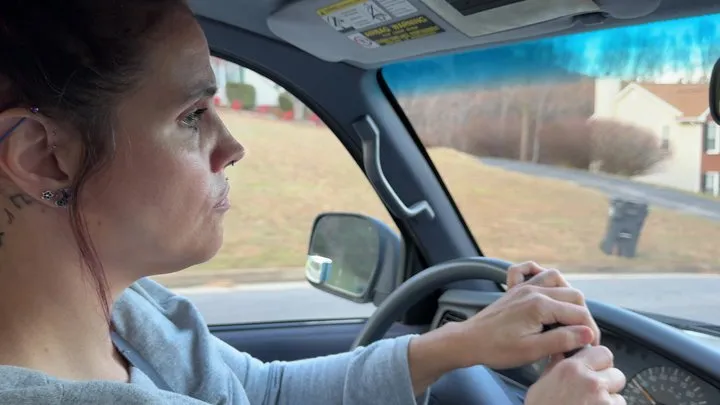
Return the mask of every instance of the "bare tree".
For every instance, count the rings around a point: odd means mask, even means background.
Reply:
[[[574,119],[578,117],[589,118],[593,111],[594,99],[594,83],[591,79],[583,77],[573,77],[570,79],[558,80],[542,84],[529,84],[504,87],[494,93],[499,96],[493,101],[497,108],[493,112],[493,117],[499,117],[502,126],[507,128],[507,123],[512,120],[517,120],[520,124],[520,142],[518,160],[530,160],[537,163],[541,160],[541,148],[542,142],[541,135],[545,126],[558,120]]]

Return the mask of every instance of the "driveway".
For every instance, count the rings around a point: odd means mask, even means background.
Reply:
[[[600,191],[610,197],[618,197],[643,201],[651,205],[702,217],[720,222],[720,202],[701,196],[696,196],[691,193],[615,177],[578,170],[530,163],[497,158],[480,158],[481,162],[487,165],[502,168],[506,170],[523,173],[530,175],[567,181],[575,183],[580,186]]]

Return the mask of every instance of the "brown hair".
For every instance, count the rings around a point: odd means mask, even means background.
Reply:
[[[89,235],[81,204],[83,185],[106,164],[111,160],[115,149],[113,128],[114,112],[119,98],[139,83],[143,68],[143,61],[154,34],[166,15],[177,7],[185,7],[185,0],[4,0],[0,6],[0,102],[0,111],[13,107],[38,107],[41,114],[74,126],[82,138],[83,150],[79,170],[71,186],[75,196],[68,206],[71,225],[80,253],[109,320],[110,314],[107,278]]]

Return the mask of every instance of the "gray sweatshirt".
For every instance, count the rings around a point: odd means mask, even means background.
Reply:
[[[130,368],[130,383],[102,381],[75,382],[57,379],[37,371],[9,366],[0,366],[0,404],[24,405],[143,404],[199,405],[204,404],[247,405],[376,405],[415,405],[425,402],[426,396],[420,399],[414,398],[409,371],[407,353],[411,336],[379,341],[366,347],[347,353],[300,361],[264,363],[236,350],[211,334],[199,312],[189,300],[175,294],[149,279],[143,279],[131,286],[114,305],[113,320],[117,332],[115,342],[134,366]]]

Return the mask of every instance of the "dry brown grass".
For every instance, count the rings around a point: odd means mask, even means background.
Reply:
[[[432,158],[485,254],[517,261],[530,259],[577,270],[599,270],[604,267],[623,268],[632,271],[674,270],[679,271],[720,271],[720,255],[717,247],[720,242],[720,224],[658,208],[652,208],[641,236],[637,257],[633,260],[605,256],[598,247],[606,228],[608,211],[608,198],[595,190],[581,188],[572,183],[530,176],[480,164],[472,157],[445,149],[431,151]]]
[[[702,219],[653,208],[642,236],[636,259],[629,260],[604,256],[598,247],[606,225],[608,209],[606,196],[563,181],[537,178],[483,165],[470,156],[446,149],[433,149],[431,155],[485,254],[515,261],[529,259],[560,266],[568,270],[598,270],[604,267],[621,267],[631,271],[647,270],[714,271],[720,269],[720,225]],[[387,222],[391,218],[360,170],[336,138],[325,128],[269,120],[223,111],[223,118],[235,136],[245,144],[249,152],[245,160],[231,170],[233,208],[227,213],[225,243],[217,258],[200,267],[219,269],[227,268],[296,267],[303,265],[312,221],[318,213],[325,211],[354,211],[377,217]]]

